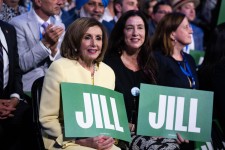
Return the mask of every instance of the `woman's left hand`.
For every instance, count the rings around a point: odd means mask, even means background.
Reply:
[[[84,146],[94,148],[100,150],[109,150],[113,145],[115,141],[114,140],[112,137],[105,136],[103,135],[99,135],[101,136],[87,138],[85,139],[76,140],[76,143],[81,145]]]
[[[109,150],[111,147],[112,149],[112,147],[115,142],[115,141],[112,137],[104,136],[100,135],[102,136],[98,136],[99,140],[98,138],[97,145],[97,149],[100,150]]]
[[[177,134],[177,139],[176,139],[178,144],[187,143],[189,143],[189,140],[182,139],[184,138],[178,133]]]

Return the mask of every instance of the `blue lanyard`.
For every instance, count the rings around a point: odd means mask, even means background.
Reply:
[[[187,70],[185,70],[183,66],[182,66],[180,62],[178,62],[180,68],[183,73],[191,79],[191,84],[192,82],[191,87],[192,89],[196,89],[196,84],[195,79],[193,75],[188,62],[185,57],[183,53],[182,54],[185,67],[186,65]]]
[[[40,39],[38,40],[42,40],[43,39],[43,35],[41,31],[41,27],[39,27],[39,35]]]

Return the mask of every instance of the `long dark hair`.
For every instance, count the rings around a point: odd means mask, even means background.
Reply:
[[[131,17],[135,16],[139,16],[143,20],[145,28],[145,40],[138,55],[137,60],[139,66],[141,70],[143,70],[145,76],[147,80],[151,81],[151,82],[156,84],[156,65],[155,60],[151,51],[150,50],[150,40],[148,32],[148,24],[146,19],[144,15],[141,11],[134,10],[130,10],[122,15],[117,22],[114,27],[109,38],[109,40],[107,52],[107,57],[109,57],[113,55],[121,55],[123,50],[126,50],[126,44],[124,40],[125,36],[123,31],[125,27],[126,21]]]

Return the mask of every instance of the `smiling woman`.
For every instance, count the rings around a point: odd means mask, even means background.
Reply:
[[[151,83],[156,84],[155,77],[155,72],[154,68],[157,68],[153,65],[155,64],[152,54],[149,50],[149,46],[148,25],[143,14],[139,11],[133,10],[129,11],[120,17],[113,30],[109,39],[109,44],[107,53],[107,57],[104,61],[114,70],[116,77],[116,85],[115,90],[120,92],[124,94],[124,98],[128,116],[128,120],[131,124],[131,128],[136,122],[136,116],[132,116],[134,111],[137,112],[137,106],[133,104],[133,100],[136,99],[138,103],[137,95],[133,96],[130,90],[134,87],[140,87],[140,83]],[[148,56],[151,58],[147,62]]]
[[[125,103],[128,120],[131,133],[132,137],[132,141],[130,144],[122,142],[121,147],[125,149],[129,147],[130,150],[143,149],[165,149],[176,150],[180,149],[178,142],[181,143],[187,141],[183,139],[179,134],[177,140],[173,139],[136,135],[137,120],[138,112],[141,110],[138,110],[139,98],[139,89],[141,83],[152,84],[158,84],[157,80],[158,72],[156,62],[153,56],[153,52],[150,45],[149,39],[148,28],[148,24],[144,16],[141,11],[132,10],[125,13],[120,17],[113,30],[110,36],[109,40],[108,53],[105,62],[114,70],[116,78],[115,90],[123,94]],[[178,30],[179,30],[176,34],[176,39],[186,44],[186,43],[190,42],[189,35],[192,32],[187,25],[188,21],[184,19],[185,15],[182,15],[182,21],[184,20]],[[182,37],[180,33],[185,33],[186,40],[184,40],[180,37]],[[160,38],[161,46],[165,40],[161,39]],[[158,37],[159,33],[155,35]],[[165,32],[166,35],[169,32]],[[159,32],[161,28],[159,28]]]
[[[80,59],[78,59],[79,63],[85,68],[86,66],[88,67],[92,65],[94,60],[100,55],[102,47],[102,33],[101,29],[97,26],[92,26],[94,27],[90,27],[85,34],[81,42],[80,53]]]
[[[129,125],[131,133],[135,135],[137,123],[138,104],[139,100],[139,93],[140,83],[156,84],[155,75],[156,68],[154,59],[152,56],[152,52],[148,50],[150,49],[149,41],[148,28],[148,24],[144,16],[141,11],[131,10],[122,15],[116,24],[110,36],[109,41],[108,52],[107,57],[105,61],[114,71],[116,76],[116,81],[115,90],[119,92],[123,93]],[[118,144],[125,149],[129,144],[122,141]]]
[[[60,83],[63,82],[90,84],[99,86],[111,89],[114,89],[115,83],[115,76],[113,70],[108,66],[102,62],[107,45],[107,36],[103,26],[96,20],[92,18],[79,18],[70,25],[65,34],[64,39],[61,46],[61,52],[62,58],[52,63],[45,77],[42,92],[40,107],[40,121],[42,125],[44,130],[45,144],[46,149],[53,149],[76,150],[91,150],[95,149],[108,150],[115,150],[120,149],[113,145],[115,141],[112,137],[105,136],[101,135],[94,137],[79,139],[68,139],[64,137],[63,130],[64,126],[63,119],[63,115],[60,96]]]

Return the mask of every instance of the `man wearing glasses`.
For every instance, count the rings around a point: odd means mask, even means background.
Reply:
[[[153,13],[151,15],[151,20],[149,22],[149,31],[150,37],[153,36],[154,33],[157,25],[162,18],[167,14],[172,12],[172,8],[169,3],[167,3],[163,1],[159,2],[153,7]]]

